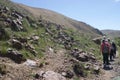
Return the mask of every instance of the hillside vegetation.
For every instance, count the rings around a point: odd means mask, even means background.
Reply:
[[[102,33],[98,30],[85,23],[77,21],[51,11],[43,9],[39,9],[30,7],[23,5],[14,3],[8,0],[3,0],[1,1],[0,2],[0,60],[1,64],[0,65],[0,69],[1,79],[4,80],[17,80],[19,79],[24,80],[28,80],[39,79],[48,80],[48,77],[55,77],[58,76],[62,78],[58,80],[76,80],[84,78],[93,78],[101,73],[99,66],[102,63],[99,61],[102,57],[97,55],[99,55],[99,45],[93,42],[92,40],[94,37],[98,37],[102,35]],[[33,66],[29,60],[33,60]],[[44,78],[45,74],[50,76],[45,77]],[[57,16],[55,17],[52,16]],[[17,76],[16,74],[17,71]],[[54,79],[57,80],[59,79]]]

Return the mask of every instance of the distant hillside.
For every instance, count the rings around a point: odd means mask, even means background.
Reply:
[[[120,37],[120,30],[101,30],[103,33],[104,34],[111,38]]]

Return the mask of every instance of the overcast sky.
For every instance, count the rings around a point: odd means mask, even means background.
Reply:
[[[84,22],[92,26],[101,30],[103,29],[107,29],[120,30],[120,0],[12,0],[12,1],[34,7],[43,8],[55,11],[62,14],[66,16],[77,20],[80,21]]]

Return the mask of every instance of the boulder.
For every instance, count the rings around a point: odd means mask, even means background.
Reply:
[[[23,25],[22,24],[21,20],[17,18],[16,20],[19,25]]]
[[[17,49],[22,49],[22,43],[16,39],[12,39],[11,42],[12,42],[12,46]]]
[[[35,35],[31,37],[32,40],[37,41],[39,40],[39,36]]]
[[[6,13],[10,10],[9,9],[8,7],[4,7],[3,12]]]
[[[19,12],[14,11],[13,13],[12,11],[12,16],[14,16],[14,17],[22,20],[23,17],[19,14],[17,13]]]
[[[45,71],[47,72],[43,71],[38,72],[35,76],[35,78],[36,78],[40,80],[65,80],[67,79],[60,74],[53,71]]]
[[[73,67],[73,69],[76,75],[79,76],[85,77],[86,75],[84,72],[84,66],[78,63],[75,63]]]
[[[84,68],[87,70],[90,70],[91,66],[90,62],[89,64],[88,62],[85,66],[84,64]]]
[[[10,58],[11,59],[15,62],[17,63],[21,63],[25,61],[26,61],[26,60],[23,55],[19,52],[11,49],[8,49],[7,52],[6,57]]]
[[[12,28],[11,26],[12,30],[19,31],[23,30],[23,28],[20,24],[22,23],[20,23],[16,20],[13,20],[12,23]]]
[[[93,40],[96,44],[100,45],[101,43],[102,37],[97,37],[99,38],[94,38]]]
[[[9,23],[12,23],[12,20],[9,18],[8,17],[5,21]]]
[[[24,63],[24,65],[26,65],[33,68],[38,66],[37,62],[33,60],[27,59]]]
[[[66,71],[65,71],[61,73],[62,75],[63,76],[67,78],[73,78],[74,75],[72,71],[68,70]]]
[[[8,11],[11,10],[7,7],[5,7],[4,10]]]
[[[98,65],[94,65],[93,70],[94,68],[94,73],[97,74],[101,73],[100,72],[100,67]]]
[[[71,55],[77,59],[77,60],[85,62],[90,61],[95,61],[96,60],[95,56],[91,53],[88,53],[84,51],[78,49],[74,49],[71,51]]]
[[[80,61],[84,61],[84,62],[89,60],[89,55],[88,57],[86,53],[80,53],[77,57],[78,60]]]

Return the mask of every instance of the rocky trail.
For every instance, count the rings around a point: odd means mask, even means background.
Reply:
[[[110,68],[109,69],[105,68],[107,69],[103,69],[103,75],[97,77],[99,78],[95,79],[96,80],[120,80],[120,62],[118,53],[117,51],[117,55],[115,59],[113,60],[115,61],[111,61],[110,64]]]
[[[73,65],[69,62],[68,57],[69,56],[62,55],[66,52],[63,50],[61,50],[54,54],[52,49],[50,47],[50,51],[49,49],[47,53],[46,51],[46,57],[45,57],[42,59],[38,61],[37,59],[35,60],[28,60],[25,62],[21,64],[17,64],[13,62],[13,61],[8,58],[3,57],[5,58],[0,57],[0,64],[1,72],[2,72],[0,76],[0,80],[45,80],[43,79],[48,80],[66,80],[65,77],[63,77],[68,69],[69,69],[70,65]],[[85,78],[80,78],[80,80],[120,80],[120,62],[118,54],[117,57],[113,60],[115,61],[109,62],[111,63],[110,67],[112,68],[108,69],[103,69],[101,65],[101,68],[102,74],[97,75],[91,79]],[[39,77],[42,76],[46,78],[42,79]],[[69,77],[74,75],[70,74],[69,73]],[[75,80],[73,79],[67,79],[70,80]],[[57,78],[62,78],[60,79]]]

